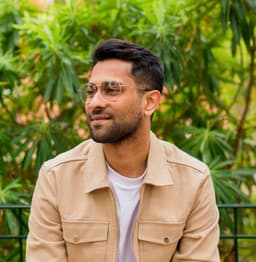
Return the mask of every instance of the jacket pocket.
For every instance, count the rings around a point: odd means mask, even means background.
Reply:
[[[154,262],[157,261],[165,262],[170,261],[181,237],[183,233],[184,223],[172,223],[160,222],[144,221],[139,223],[138,232],[139,245],[140,261]]]
[[[108,235],[108,222],[102,221],[99,222],[91,221],[78,220],[74,221],[66,220],[62,221],[63,229],[63,236],[66,243],[67,252],[68,260],[69,262],[86,261],[101,261],[101,262],[106,260],[106,250]]]

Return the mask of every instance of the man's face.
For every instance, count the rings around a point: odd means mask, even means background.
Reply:
[[[142,95],[140,95],[136,88],[137,86],[130,73],[132,64],[129,62],[114,59],[98,62],[94,67],[90,76],[89,82],[94,83],[100,86],[101,83],[108,81],[115,81],[125,85],[122,92],[116,101],[110,101],[105,98],[99,87],[94,96],[87,100],[86,106],[87,119],[91,136],[96,142],[105,143],[115,143],[123,141],[125,139],[132,137],[139,129],[144,118],[142,110]]]

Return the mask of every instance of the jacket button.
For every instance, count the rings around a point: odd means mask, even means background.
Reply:
[[[73,242],[78,242],[79,240],[79,236],[78,235],[74,235],[73,240],[75,241]]]
[[[164,243],[169,243],[170,242],[170,238],[167,236],[163,238]]]

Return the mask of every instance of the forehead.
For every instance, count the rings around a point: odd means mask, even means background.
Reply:
[[[101,61],[96,64],[92,69],[89,78],[90,82],[102,82],[106,81],[113,80],[126,83],[135,82],[132,77],[131,72],[132,67],[132,63],[130,62],[125,61],[117,59],[110,59],[102,61]]]

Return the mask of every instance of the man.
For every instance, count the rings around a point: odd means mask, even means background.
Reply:
[[[89,128],[92,139],[87,141],[47,162],[41,168],[33,197],[29,222],[30,232],[27,241],[27,262],[51,261],[72,262],[98,261],[117,262],[200,261],[220,261],[217,246],[219,237],[218,220],[218,212],[215,201],[215,197],[209,171],[206,165],[183,152],[173,145],[158,139],[151,131],[151,117],[159,105],[163,86],[163,73],[158,58],[150,51],[138,45],[120,40],[114,39],[103,42],[93,54],[93,64],[88,82],[80,91],[82,100],[85,96],[85,106]]]

